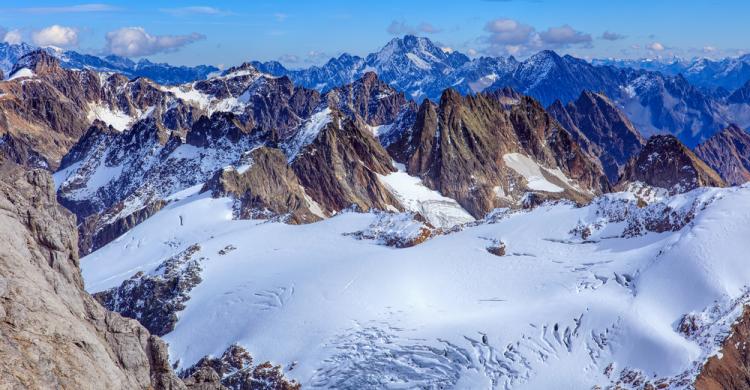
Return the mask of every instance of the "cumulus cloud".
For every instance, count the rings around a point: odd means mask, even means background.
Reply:
[[[76,46],[78,43],[78,33],[76,29],[58,25],[53,25],[42,29],[34,31],[31,36],[34,43],[39,46],[46,46],[69,47]]]
[[[484,30],[489,34],[483,39],[487,46],[483,51],[493,55],[503,54],[522,55],[544,49],[561,49],[573,46],[582,47],[591,47],[592,41],[591,35],[574,29],[568,25],[564,25],[557,27],[552,27],[544,31],[538,31],[533,27],[510,18],[499,18],[486,23]]]
[[[106,43],[105,50],[110,53],[127,57],[136,57],[152,55],[156,53],[174,51],[186,45],[205,38],[203,34],[194,33],[187,35],[152,35],[148,33],[141,27],[128,27],[108,32],[105,37]]]
[[[11,44],[18,44],[22,43],[23,39],[21,31],[17,29],[16,29],[5,32],[3,35],[3,42]]]
[[[513,46],[527,44],[532,41],[536,34],[536,32],[534,28],[528,25],[520,23],[518,21],[511,19],[495,19],[495,20],[488,22],[485,27],[485,31],[490,32],[489,41],[491,45],[498,45]]]
[[[557,47],[565,47],[569,45],[590,45],[592,40],[591,35],[586,33],[583,33],[574,29],[568,25],[562,25],[564,26],[550,28],[547,30],[539,33],[542,43],[550,47],[556,48]]]
[[[615,33],[616,32],[605,31],[601,36],[600,38],[606,40],[611,41],[615,41],[620,40],[626,38],[626,36],[621,34]]]
[[[657,42],[654,42],[647,46],[647,48],[650,50],[655,51],[664,51],[665,49],[665,48],[661,43]]]
[[[403,35],[426,34],[433,34],[438,33],[443,30],[427,22],[423,22],[416,26],[412,26],[404,21],[399,21],[393,20],[386,30],[389,34],[394,35]]]

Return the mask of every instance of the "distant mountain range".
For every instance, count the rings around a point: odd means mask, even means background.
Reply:
[[[692,84],[696,86],[711,89],[719,88],[728,91],[732,91],[740,87],[750,79],[750,53],[739,57],[716,60],[704,58],[699,58],[688,60],[676,58],[669,60],[640,59],[636,60],[604,59],[598,59],[591,61],[595,65],[609,65],[618,67],[654,71],[667,75],[673,76],[681,74]]]
[[[297,85],[324,93],[362,78],[368,71],[376,72],[379,78],[417,103],[425,99],[438,101],[443,91],[449,87],[464,95],[495,91],[510,87],[520,93],[538,99],[546,108],[559,100],[563,105],[576,100],[585,91],[603,93],[626,114],[637,130],[645,136],[664,133],[675,135],[690,148],[694,147],[731,124],[747,129],[750,125],[750,56],[715,61],[706,59],[691,61],[639,61],[598,60],[590,62],[567,55],[561,56],[553,51],[542,51],[522,61],[512,57],[481,57],[472,59],[457,51],[445,50],[426,38],[408,35],[391,40],[380,50],[362,57],[345,53],[319,66],[290,70],[277,61],[262,62],[254,61],[246,64],[265,74],[288,77]],[[64,68],[122,73],[130,78],[143,76],[162,84],[180,84],[204,79],[219,70],[213,66],[180,67],[153,63],[143,59],[138,62],[115,56],[100,57],[48,48],[48,52],[59,59]],[[6,75],[19,57],[34,48],[28,45],[0,44],[0,68]]]
[[[201,65],[193,67],[181,66],[175,66],[164,63],[154,63],[146,59],[135,62],[127,58],[114,55],[103,57],[50,47],[44,49],[50,54],[58,58],[62,67],[70,69],[90,69],[101,72],[111,72],[120,73],[130,78],[141,77],[146,77],[162,84],[180,84],[203,79],[220,70],[216,67],[208,65]],[[38,48],[25,43],[17,44],[10,44],[2,42],[0,46],[0,70],[3,74],[8,76],[17,60]]]
[[[542,51],[522,61],[509,57],[483,57],[472,59],[456,51],[445,51],[426,38],[407,35],[390,41],[380,51],[361,57],[346,54],[330,59],[325,65],[296,70],[288,69],[278,62],[252,62],[253,66],[262,72],[277,76],[288,76],[297,84],[323,92],[340,85],[352,82],[370,70],[376,72],[381,79],[418,102],[424,99],[437,101],[444,89],[451,88],[463,94],[494,91],[509,87],[521,93],[535,98],[547,107],[558,100],[564,103],[574,101],[585,91],[603,92],[617,104],[644,135],[667,133],[675,135],[691,148],[732,123],[744,128],[750,126],[748,94],[742,92],[741,86],[750,78],[750,73],[744,73],[748,56],[716,62],[708,60],[696,61],[685,75],[679,72],[680,67],[648,67],[648,61],[634,62],[630,68],[627,62],[590,62],[567,55],[561,56],[553,51]],[[722,86],[731,86],[738,91],[728,90]]]
[[[693,141],[706,136],[702,125],[740,111],[748,90],[738,89],[733,101],[707,95],[680,76],[598,65],[546,51],[520,63],[512,59],[471,59],[438,49],[426,39],[407,37],[362,60],[350,56],[328,74],[332,85],[350,77],[346,67],[367,64],[363,76],[342,86],[306,88],[285,75],[276,78],[248,63],[181,85],[162,85],[148,78],[97,72],[97,59],[49,49],[33,51],[17,59],[0,86],[0,229],[10,253],[0,257],[0,275],[11,275],[3,296],[0,348],[11,357],[0,362],[0,388],[23,386],[37,371],[64,377],[63,388],[85,388],[78,381],[108,388],[205,389],[272,388],[276,389],[425,387],[430,388],[552,388],[562,378],[574,388],[689,388],[693,382],[727,383],[725,372],[748,372],[731,366],[747,338],[750,316],[736,323],[749,299],[745,289],[750,274],[741,257],[750,227],[750,187],[714,188],[749,179],[748,134],[734,126],[716,134],[694,152],[673,135],[643,136],[635,120],[662,125]],[[411,99],[400,89],[428,91],[456,75],[464,75],[442,91],[437,99]],[[66,375],[71,364],[112,375]],[[99,59],[107,66],[139,67],[121,59]],[[98,305],[135,320],[125,322]],[[37,302],[50,303],[49,316]]]

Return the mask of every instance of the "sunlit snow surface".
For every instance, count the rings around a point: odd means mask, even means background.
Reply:
[[[474,221],[474,218],[453,199],[443,196],[438,192],[425,186],[420,179],[409,175],[402,164],[396,164],[398,171],[387,175],[379,175],[379,180],[389,188],[407,210],[420,213],[435,227],[448,228],[464,223]]]
[[[701,362],[717,350],[716,342],[732,321],[707,325],[705,333],[689,339],[676,330],[682,315],[693,312],[715,319],[714,313],[737,313],[730,300],[743,297],[750,273],[746,263],[750,230],[750,188],[702,189],[664,200],[675,210],[693,204],[699,205],[694,221],[679,231],[621,238],[625,222],[607,222],[604,211],[632,198],[628,193],[610,195],[582,208],[563,203],[507,214],[411,248],[395,249],[343,234],[366,228],[376,217],[372,214],[344,213],[318,223],[302,225],[232,220],[232,201],[195,193],[170,205],[107,246],[81,260],[87,290],[94,292],[115,286],[139,271],[150,272],[163,260],[197,242],[201,247],[203,281],[194,289],[174,331],[164,337],[169,344],[170,359],[184,369],[208,354],[220,354],[232,343],[244,344],[255,358],[282,364],[291,376],[310,388],[585,388],[612,383],[623,369],[641,369],[646,378],[692,375]],[[485,249],[496,239],[506,244],[506,257],[493,256]],[[571,232],[579,226],[594,226],[585,240]],[[237,249],[220,256],[219,251],[231,245]],[[615,370],[610,378],[604,374],[610,363]]]
[[[22,68],[17,70],[8,78],[8,82],[16,79],[25,78],[30,78],[35,77],[35,74],[31,69],[27,68]]]

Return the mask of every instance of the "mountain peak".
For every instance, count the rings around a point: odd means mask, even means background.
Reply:
[[[562,58],[558,53],[553,50],[547,49],[538,52],[531,56],[530,58],[537,58],[541,59],[546,58],[556,59],[560,59]]]
[[[25,68],[31,71],[35,74],[40,75],[52,73],[56,73],[62,70],[60,66],[60,61],[55,57],[51,55],[46,51],[41,49],[38,49],[27,54],[20,58],[14,66],[9,74],[10,77]]]
[[[373,54],[380,64],[392,62],[395,57],[408,56],[419,67],[424,68],[426,64],[443,60],[449,56],[443,50],[438,47],[428,38],[411,35],[406,35],[403,37],[393,39],[378,52]],[[414,59],[416,55],[417,60]]]
[[[628,183],[641,182],[651,186],[667,189],[671,194],[687,192],[698,187],[708,186],[715,187],[722,187],[726,185],[717,172],[708,165],[691,151],[675,137],[671,135],[657,135],[651,137],[638,155],[633,158],[625,168],[619,184],[622,187]]]
[[[245,62],[239,65],[231,67],[222,73],[222,76],[226,77],[227,76],[236,76],[248,74],[255,74],[259,72],[254,65],[250,62]]]

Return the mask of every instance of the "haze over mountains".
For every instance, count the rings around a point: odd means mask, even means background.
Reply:
[[[9,287],[0,283],[2,331],[14,336],[0,350],[13,350],[13,360],[0,360],[0,385],[22,386],[31,379],[13,363],[65,344],[65,351],[31,367],[38,375],[63,378],[64,387],[97,387],[75,371],[92,364],[110,384],[124,377],[137,388],[186,389],[405,388],[711,388],[747,383],[750,364],[743,358],[750,276],[743,254],[750,221],[750,154],[748,82],[742,82],[742,58],[709,64],[713,76],[654,71],[616,64],[598,64],[544,50],[522,61],[509,57],[472,59],[456,51],[444,51],[428,39],[407,35],[364,57],[344,54],[319,67],[291,70],[275,62],[246,62],[222,71],[209,67],[184,68],[19,45],[1,45],[5,78],[0,84],[0,209],[10,231],[5,240],[14,249],[0,265]],[[31,293],[34,283],[71,326],[47,338],[23,329],[58,329]]]

